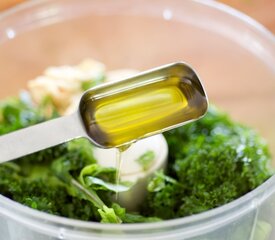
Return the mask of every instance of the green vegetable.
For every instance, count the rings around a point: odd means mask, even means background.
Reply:
[[[149,183],[147,189],[150,192],[158,192],[162,190],[166,187],[167,184],[176,185],[179,183],[174,179],[166,175],[161,171],[157,172],[156,172],[154,177]]]
[[[149,182],[148,187],[148,191],[149,191],[146,204],[144,204],[141,213],[148,216],[154,216],[165,219],[170,219],[176,217],[177,206],[180,204],[182,195],[183,188],[181,184],[176,180],[166,175],[161,172],[157,172],[154,178]]]
[[[19,129],[20,129],[43,121],[47,119],[41,114],[41,110],[33,107],[33,104],[26,99],[25,98],[21,99],[13,98],[11,98],[5,101],[1,102],[0,103],[0,135]]]
[[[82,139],[76,140],[0,165],[0,192],[7,197],[34,209],[65,217],[90,221],[96,221],[104,223],[128,223],[151,222],[180,217],[201,212],[227,203],[239,197],[255,188],[272,175],[269,165],[270,158],[266,143],[252,130],[231,121],[228,116],[214,109],[210,109],[206,117],[196,122],[168,132],[165,135],[169,145],[169,160],[167,172],[157,172],[148,185],[147,199],[138,213],[130,213],[114,202],[114,193],[118,191],[128,191],[133,184],[123,182],[118,185],[115,184],[116,169],[112,168],[106,168],[98,165],[93,155],[93,148],[89,141]],[[49,100],[39,106],[35,106],[24,93],[19,99],[10,99],[0,104],[0,134],[4,134],[57,116],[56,111]],[[149,169],[155,157],[153,152],[149,151],[136,160],[145,170]]]
[[[228,116],[211,107],[208,114],[201,120],[166,133],[165,135],[169,145],[169,166],[167,175],[173,177],[174,181],[168,181],[166,177],[159,173],[153,178],[149,184],[149,192],[147,200],[147,207],[143,211],[146,215],[153,216],[157,216],[166,219],[186,216],[205,211],[220,206],[237,198],[254,189],[271,176],[272,172],[269,170],[270,156],[266,144],[260,136],[254,131],[248,128],[232,122]]]
[[[98,219],[94,216],[97,214],[96,210],[92,204],[88,204],[84,201],[68,195],[65,185],[64,187],[45,167],[45,172],[42,177],[34,179],[24,175],[24,171],[22,171],[22,167],[18,164],[12,162],[3,164],[0,167],[0,188],[3,195],[32,208],[56,215],[85,220],[95,221]]]
[[[152,150],[146,152],[137,159],[136,158],[137,163],[139,163],[143,170],[143,171],[147,171],[153,164],[155,159],[155,154]]]
[[[100,165],[96,164],[92,164],[85,167],[81,170],[80,177],[79,177],[81,184],[87,188],[91,188],[95,190],[102,190],[116,192],[124,192],[129,190],[133,184],[128,182],[122,182],[116,183],[116,169],[114,168],[101,167]]]
[[[107,206],[103,206],[103,209],[100,209],[98,210],[102,219],[101,222],[104,223],[122,223],[122,221],[116,214],[113,208],[108,208]]]

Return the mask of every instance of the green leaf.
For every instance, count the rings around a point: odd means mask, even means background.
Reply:
[[[146,152],[137,159],[136,160],[137,163],[142,167],[143,171],[147,171],[153,164],[155,159],[155,153],[152,151],[150,150]]]
[[[101,218],[101,223],[122,223],[122,221],[116,214],[113,208],[110,208],[106,206],[103,206],[103,208],[98,210],[99,213],[102,219]]]
[[[94,163],[86,166],[81,170],[79,178],[81,183],[84,184],[85,184],[85,177],[87,176],[100,177],[100,178],[109,182],[115,182],[116,176],[116,169],[111,167],[103,167],[99,165]]]
[[[129,182],[123,182],[117,183],[115,182],[116,170],[115,168],[105,167],[103,167],[97,164],[92,164],[83,168],[80,174],[79,179],[83,186],[89,187],[95,190],[102,190],[116,192],[122,192],[127,191],[131,188],[133,184]]]
[[[178,182],[174,179],[166,175],[161,171],[157,171],[159,172],[156,172],[154,177],[152,178],[147,187],[147,190],[150,192],[157,192],[162,190],[166,185],[166,183],[178,184],[176,183]]]
[[[76,196],[82,199],[85,199],[93,203],[97,208],[102,209],[105,204],[103,202],[99,197],[96,192],[91,189],[88,189],[83,186],[78,182],[74,179],[71,179],[70,185],[70,189],[72,190],[71,194],[74,196]]]
[[[118,184],[109,183],[102,180],[102,179],[90,176],[86,176],[88,177],[85,177],[85,185],[93,188],[94,189],[107,190],[115,192],[123,192],[127,191],[134,185],[128,182],[121,182]]]

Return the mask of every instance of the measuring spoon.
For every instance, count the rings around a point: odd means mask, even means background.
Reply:
[[[102,148],[122,147],[143,138],[151,136],[177,127],[200,118],[206,113],[208,106],[208,102],[206,94],[202,85],[197,75],[193,69],[185,63],[177,62],[146,71],[127,79],[111,83],[102,84],[86,91],[81,98],[78,111],[71,115],[62,117],[48,121],[7,134],[0,136],[0,163],[15,159],[71,140],[77,138],[83,137],[87,138],[95,145]]]

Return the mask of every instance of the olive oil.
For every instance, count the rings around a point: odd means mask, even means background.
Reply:
[[[120,149],[122,148],[117,148],[116,151],[116,177],[115,182],[117,186],[118,186],[120,182],[120,178],[122,165],[122,153],[126,150]],[[117,190],[116,193],[115,198],[117,202],[119,197],[119,193]]]
[[[199,118],[205,114],[208,105],[206,96],[202,86],[196,74],[182,62],[141,74],[131,79],[96,87],[87,91],[82,98],[80,105],[80,112],[84,125],[89,136],[95,144],[101,147],[106,148],[126,146],[139,139],[153,135],[170,129]]]

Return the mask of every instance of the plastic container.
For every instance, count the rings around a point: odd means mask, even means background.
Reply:
[[[201,0],[193,1],[169,0],[147,1],[111,0],[50,0],[48,1],[32,1],[4,13],[0,17],[0,96],[3,97],[17,93],[19,89],[23,88],[28,80],[40,74],[48,65],[75,64],[86,57],[92,57],[105,63],[109,69],[127,68],[144,69],[171,62],[183,60],[193,65],[202,78],[210,100],[230,113],[234,118],[254,127],[267,139],[274,154],[275,146],[275,127],[274,123],[275,109],[275,41],[274,36],[253,20],[242,14],[219,3]],[[72,220],[50,215],[33,210],[0,196],[0,240],[42,240],[65,239],[75,240],[110,239],[148,239],[245,240],[258,240],[275,239],[275,177],[273,177],[258,188],[235,201],[221,207],[196,215],[184,218],[148,224],[112,225]]]

